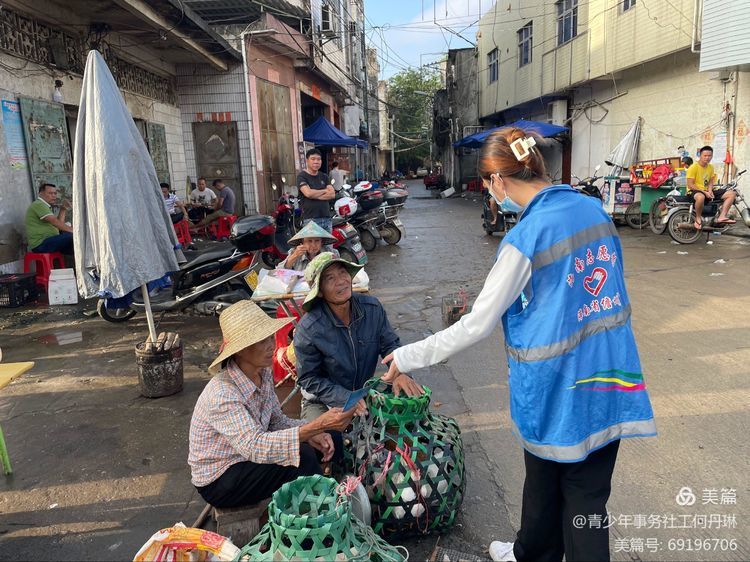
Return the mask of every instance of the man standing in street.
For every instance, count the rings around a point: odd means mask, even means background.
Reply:
[[[340,169],[338,161],[334,161],[331,165],[330,175],[331,183],[334,187],[334,191],[339,190],[345,183],[345,176],[344,171]]]
[[[713,155],[713,149],[709,146],[704,146],[699,151],[699,157],[698,161],[690,165],[686,173],[688,195],[692,195],[695,206],[695,220],[694,227],[698,230],[702,230],[702,212],[706,200],[722,200],[722,205],[720,214],[716,222],[717,227],[736,223],[736,221],[729,218],[728,214],[734,202],[736,195],[734,191],[722,189],[713,190],[715,175],[713,166],[711,162]]]
[[[217,179],[213,181],[212,185],[218,194],[213,206],[214,211],[208,215],[202,220],[190,229],[192,232],[217,220],[221,217],[233,215],[235,210],[235,196],[231,188],[225,186],[222,180]]]
[[[39,187],[38,198],[29,207],[26,214],[25,221],[27,240],[30,251],[38,253],[45,253],[60,252],[67,255],[73,255],[73,241],[72,228],[65,223],[66,213],[71,207],[67,199],[63,201],[59,212],[56,216],[52,210],[52,204],[56,203],[58,190],[54,184],[44,183]]]
[[[331,204],[335,197],[335,192],[326,174],[319,171],[322,164],[322,154],[318,149],[312,148],[306,154],[306,169],[297,175],[297,182],[302,210],[303,223],[313,221],[330,233],[332,229]]]

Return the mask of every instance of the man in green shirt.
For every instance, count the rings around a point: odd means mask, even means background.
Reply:
[[[65,223],[65,216],[71,204],[66,200],[63,201],[60,211],[56,217],[52,210],[52,206],[57,200],[57,189],[55,185],[48,183],[43,183],[39,189],[38,198],[29,207],[27,211],[25,221],[27,240],[30,251],[40,253],[60,252],[69,255],[73,255],[73,241],[72,228]]]

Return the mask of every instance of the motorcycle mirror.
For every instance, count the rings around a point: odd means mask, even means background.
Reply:
[[[601,166],[600,164],[596,166],[594,170],[594,174],[595,174],[600,170]]]
[[[272,188],[274,191],[277,190],[277,187],[275,183],[272,183]]]
[[[282,183],[286,184],[284,183],[286,183],[285,176],[282,176],[281,179]]]

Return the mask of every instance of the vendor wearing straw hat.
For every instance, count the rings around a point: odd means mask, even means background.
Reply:
[[[226,309],[220,317],[223,342],[218,356],[208,368],[213,376],[199,397],[191,420],[188,461],[192,471],[192,482],[205,500],[214,507],[232,507],[254,504],[270,496],[283,484],[304,475],[322,474],[316,451],[320,452],[323,461],[329,461],[334,455],[334,445],[328,430],[342,431],[350,422],[354,412],[344,413],[341,408],[333,409],[313,422],[290,419],[283,413],[275,392],[271,369],[274,347],[274,334],[292,319],[272,319],[251,301],[241,301]]]
[[[301,319],[294,336],[294,347],[297,360],[297,373],[303,396],[302,415],[303,419],[314,420],[334,408],[344,406],[355,391],[362,389],[375,372],[379,356],[384,357],[400,346],[399,337],[391,327],[382,304],[373,297],[352,292],[352,279],[362,266],[335,257],[330,253],[324,252],[314,258],[305,271],[305,279],[311,288],[302,306],[308,312]],[[411,396],[423,394],[423,388],[405,374],[392,382],[395,394],[402,391]],[[360,400],[355,410],[358,415],[366,412],[365,400]]]
[[[290,269],[298,271],[304,271],[308,264],[318,255],[323,251],[331,252],[338,258],[338,251],[331,246],[337,240],[330,233],[313,221],[311,221],[304,226],[297,234],[287,241],[294,248],[289,254],[286,259],[277,265],[277,268]]]

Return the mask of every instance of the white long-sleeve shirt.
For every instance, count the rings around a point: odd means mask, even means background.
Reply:
[[[438,363],[478,342],[491,334],[504,313],[519,296],[531,277],[532,266],[528,258],[511,245],[505,245],[501,250],[495,263],[486,279],[483,287],[470,312],[453,325],[420,341],[400,347],[394,351],[394,359],[399,370],[405,373]]]

